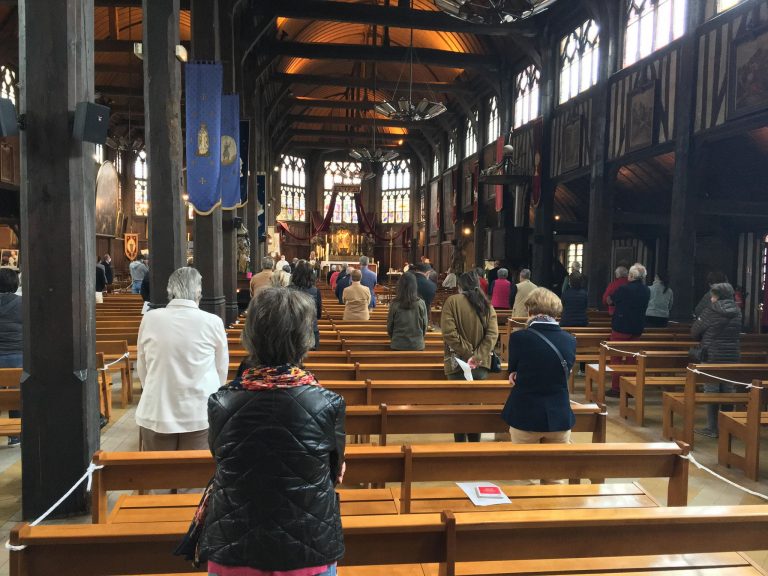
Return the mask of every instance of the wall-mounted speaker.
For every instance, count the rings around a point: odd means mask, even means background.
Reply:
[[[88,102],[79,102],[76,107],[73,131],[73,137],[78,140],[103,145],[106,141],[109,126],[110,108],[105,106]]]
[[[0,136],[2,137],[17,136],[19,132],[18,120],[15,108],[12,102],[5,98],[0,98]]]

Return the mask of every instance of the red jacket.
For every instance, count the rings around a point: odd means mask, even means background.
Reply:
[[[607,306],[610,315],[613,315],[615,307],[608,302],[608,298],[613,296],[616,290],[620,287],[629,283],[627,276],[616,279],[609,284],[604,293],[602,297],[603,306]]]

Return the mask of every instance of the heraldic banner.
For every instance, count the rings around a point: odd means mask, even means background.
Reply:
[[[220,203],[219,184],[221,165],[221,119],[223,79],[223,70],[221,64],[204,62],[186,64],[185,71],[187,185],[189,200],[198,214],[209,214]]]
[[[227,210],[232,210],[240,206],[240,155],[239,151],[240,141],[240,124],[239,97],[235,95],[223,95],[221,102],[221,161],[220,186],[222,209]]]

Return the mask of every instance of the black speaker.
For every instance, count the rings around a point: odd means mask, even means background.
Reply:
[[[106,141],[109,126],[110,108],[105,106],[88,102],[79,102],[76,107],[73,133],[73,137],[78,140],[103,145]]]
[[[18,122],[15,108],[12,102],[5,98],[0,98],[0,136],[2,137],[17,136],[19,131]]]

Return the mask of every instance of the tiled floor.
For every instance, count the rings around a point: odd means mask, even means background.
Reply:
[[[2,447],[0,451],[0,532],[0,540],[5,542],[13,525],[20,520],[20,486],[21,470],[19,449]],[[713,505],[768,504],[768,502],[747,494],[712,476],[691,466],[689,489],[689,505]],[[609,399],[608,441],[613,442],[639,442],[660,441],[661,418],[660,399],[657,395],[648,399],[647,426],[642,428],[618,418],[617,400]],[[768,494],[768,443],[763,441],[761,476],[763,480],[759,482],[748,481],[740,472],[732,472],[717,465],[717,440],[698,437],[694,454],[697,460],[738,484],[764,494]],[[134,418],[135,406],[125,410],[116,410],[112,423],[102,434],[102,449],[112,451],[132,451],[138,449],[138,432]],[[390,442],[448,442],[453,440],[450,435],[430,435],[418,437],[389,437]],[[642,480],[642,484],[657,500],[664,502],[666,493],[666,480]],[[753,560],[768,571],[768,550],[751,553]],[[4,547],[0,547],[0,576],[8,576],[8,554]],[[89,515],[77,518],[70,518],[61,522],[90,522]],[[586,435],[576,434],[574,441],[588,441]],[[574,400],[582,400],[578,390]],[[111,501],[117,498],[116,494],[111,496]],[[768,548],[768,536],[765,543]]]

